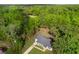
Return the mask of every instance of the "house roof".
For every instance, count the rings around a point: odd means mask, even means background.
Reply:
[[[41,44],[45,47],[51,48],[51,43],[50,42],[51,40],[44,37],[45,36],[39,35],[35,38],[37,38],[37,42]]]

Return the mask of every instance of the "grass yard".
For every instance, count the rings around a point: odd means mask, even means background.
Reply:
[[[33,48],[31,52],[28,54],[51,54],[53,53],[49,51],[43,52],[35,48]]]
[[[27,40],[25,45],[23,49],[22,50],[23,53],[33,44],[34,40],[35,39],[30,39],[32,40]]]

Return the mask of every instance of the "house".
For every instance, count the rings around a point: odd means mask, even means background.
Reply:
[[[40,46],[45,50],[47,50],[52,51],[51,42],[50,44],[51,40],[44,37],[40,35],[36,37],[38,38],[35,39],[35,45]]]
[[[49,34],[49,29],[47,28],[40,28],[38,32],[37,32],[35,36],[35,40],[33,44],[24,52],[24,54],[28,54],[33,48],[35,48],[43,52],[45,52],[47,50],[52,51],[51,40],[50,38],[53,38],[52,35]]]
[[[42,50],[47,50],[52,51],[51,40],[50,38],[52,37],[49,33],[48,34],[49,30],[45,28],[41,28],[40,30],[36,35],[35,41],[35,45],[40,46],[44,49]]]

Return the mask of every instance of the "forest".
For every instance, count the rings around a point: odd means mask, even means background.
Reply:
[[[54,34],[54,42],[52,44],[53,52],[52,50],[51,54],[78,54],[79,52],[79,5],[0,5],[0,47],[6,47],[5,52],[7,54],[21,54],[28,48],[31,43],[32,45],[33,39],[34,41],[34,36],[39,27],[44,26],[48,26],[53,36]],[[46,52],[47,54],[49,53],[47,52]],[[35,53],[36,49],[34,52]]]

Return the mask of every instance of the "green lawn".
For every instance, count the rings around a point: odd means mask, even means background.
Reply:
[[[30,39],[32,40],[27,40],[25,45],[23,49],[22,48],[22,52],[24,52],[33,44],[34,40],[35,39]]]
[[[49,51],[43,52],[35,48],[33,48],[31,52],[28,54],[51,54],[53,53]]]

